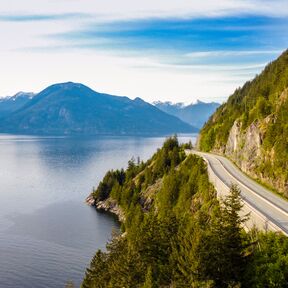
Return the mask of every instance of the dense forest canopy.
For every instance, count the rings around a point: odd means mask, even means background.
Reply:
[[[98,251],[93,258],[85,276],[82,287],[137,287],[141,288],[166,287],[288,287],[288,239],[280,234],[252,231],[248,234],[241,228],[246,219],[238,217],[238,213],[242,206],[239,194],[239,189],[235,186],[231,187],[231,193],[220,205],[213,187],[208,180],[207,168],[205,163],[200,157],[193,155],[185,156],[185,146],[179,144],[177,138],[173,137],[168,139],[152,158],[145,163],[131,159],[126,170],[109,171],[92,195],[96,201],[107,201],[112,199],[118,203],[125,214],[125,220],[122,224],[122,234],[116,234],[107,245],[107,251]]]

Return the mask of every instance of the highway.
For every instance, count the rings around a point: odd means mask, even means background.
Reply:
[[[241,197],[244,203],[244,212],[250,212],[251,221],[250,226],[256,226],[257,228],[283,232],[284,234],[288,236],[288,202],[276,194],[270,191],[249,178],[236,167],[231,161],[224,157],[210,153],[206,153],[193,150],[187,150],[187,154],[192,153],[201,156],[208,163],[208,171],[210,180],[214,185],[217,191],[218,195],[223,196],[227,195],[229,187],[233,184],[237,184],[241,191]]]

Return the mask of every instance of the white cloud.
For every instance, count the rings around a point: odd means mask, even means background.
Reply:
[[[261,0],[206,0],[202,1],[194,0],[147,0],[143,1],[137,0],[80,0],[25,0],[10,0],[1,2],[0,13],[26,13],[31,14],[46,13],[89,13],[95,15],[95,21],[98,16],[101,20],[106,19],[114,19],[150,17],[165,17],[170,16],[175,17],[196,16],[194,17],[205,16],[225,15],[230,14],[249,13],[267,15],[284,16],[288,16],[288,7],[287,0],[275,0],[271,1]]]
[[[262,1],[258,0],[208,0],[204,1],[194,0],[147,0],[143,1],[129,0],[27,0],[10,0],[1,2],[0,15],[41,15],[71,13],[89,13],[90,17],[85,18],[48,21],[14,22],[0,21],[0,37],[1,41],[0,50],[0,95],[4,96],[13,94],[21,90],[28,91],[39,91],[52,83],[69,81],[82,82],[90,86],[96,90],[118,95],[126,95],[132,98],[139,97],[151,102],[155,100],[169,100],[173,102],[184,102],[189,103],[198,99],[223,100],[223,96],[228,96],[238,86],[242,84],[256,73],[261,71],[264,63],[251,66],[244,65],[192,65],[162,64],[160,56],[150,57],[137,56],[124,57],[120,55],[112,55],[99,51],[92,51],[81,49],[67,49],[67,42],[44,37],[51,34],[63,33],[80,28],[91,21],[104,21],[114,19],[123,19],[155,17],[209,17],[217,15],[232,15],[250,13],[273,16],[288,16],[287,0]],[[265,53],[269,54],[277,51],[202,51],[190,53],[185,57],[196,58],[227,56],[255,55],[259,53]],[[42,52],[29,50],[32,47],[44,48]],[[63,49],[53,49],[53,45],[58,46],[63,45]]]
[[[260,71],[260,68],[250,71],[243,75],[238,75],[238,71],[237,67],[206,66],[186,67],[160,64],[152,59],[143,57],[132,58],[132,57],[125,58],[113,56],[103,53],[98,52],[84,51],[81,54],[70,52],[56,54],[52,53],[43,55],[42,53],[24,53],[17,52],[0,54],[0,77],[1,81],[0,90],[0,94],[4,96],[14,94],[20,90],[38,92],[53,83],[70,81],[81,82],[100,92],[104,92],[116,95],[124,95],[131,98],[140,97],[150,102],[157,100],[189,103],[199,99],[216,101],[223,101],[223,97],[228,96],[233,92],[235,88],[250,78],[250,74],[254,75],[256,71]],[[231,68],[235,69],[231,72]]]
[[[263,55],[267,54],[272,55],[277,55],[281,53],[283,51],[281,50],[249,50],[243,51],[239,50],[239,51],[236,50],[232,51],[219,50],[217,51],[200,51],[188,53],[184,56],[191,58],[197,58],[216,57],[236,56],[244,56]]]

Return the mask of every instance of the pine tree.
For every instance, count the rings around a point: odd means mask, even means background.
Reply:
[[[223,205],[219,211],[219,215],[211,229],[210,248],[209,259],[206,259],[209,264],[206,264],[208,274],[214,282],[216,287],[227,287],[230,285],[234,285],[240,282],[245,269],[245,248],[243,236],[243,229],[242,225],[247,221],[248,216],[240,217],[239,213],[243,206],[240,196],[240,190],[236,185],[231,185],[230,193],[223,202]]]
[[[146,273],[145,280],[144,284],[143,284],[142,288],[156,288],[154,278],[153,280],[153,275],[151,266],[149,266]]]

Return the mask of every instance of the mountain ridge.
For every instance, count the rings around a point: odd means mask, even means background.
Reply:
[[[213,102],[207,103],[197,100],[198,102],[186,105],[180,102],[174,104],[171,102],[165,102],[157,101],[153,102],[153,105],[165,112],[169,114],[177,117],[183,121],[191,125],[200,129],[204,124],[220,105],[219,103]]]
[[[66,82],[54,84],[49,86],[33,97],[19,109],[4,118],[0,125],[0,132],[11,133],[60,135],[80,134],[95,135],[152,135],[163,134],[186,133],[196,132],[197,130],[186,123],[175,117],[161,111],[152,105],[139,98],[132,100],[125,96],[116,96],[97,92],[86,86],[80,83]]]
[[[16,111],[21,108],[33,98],[36,94],[35,94],[31,92],[23,92],[21,91],[12,96],[8,96],[1,98],[0,99],[0,118],[2,118]]]

